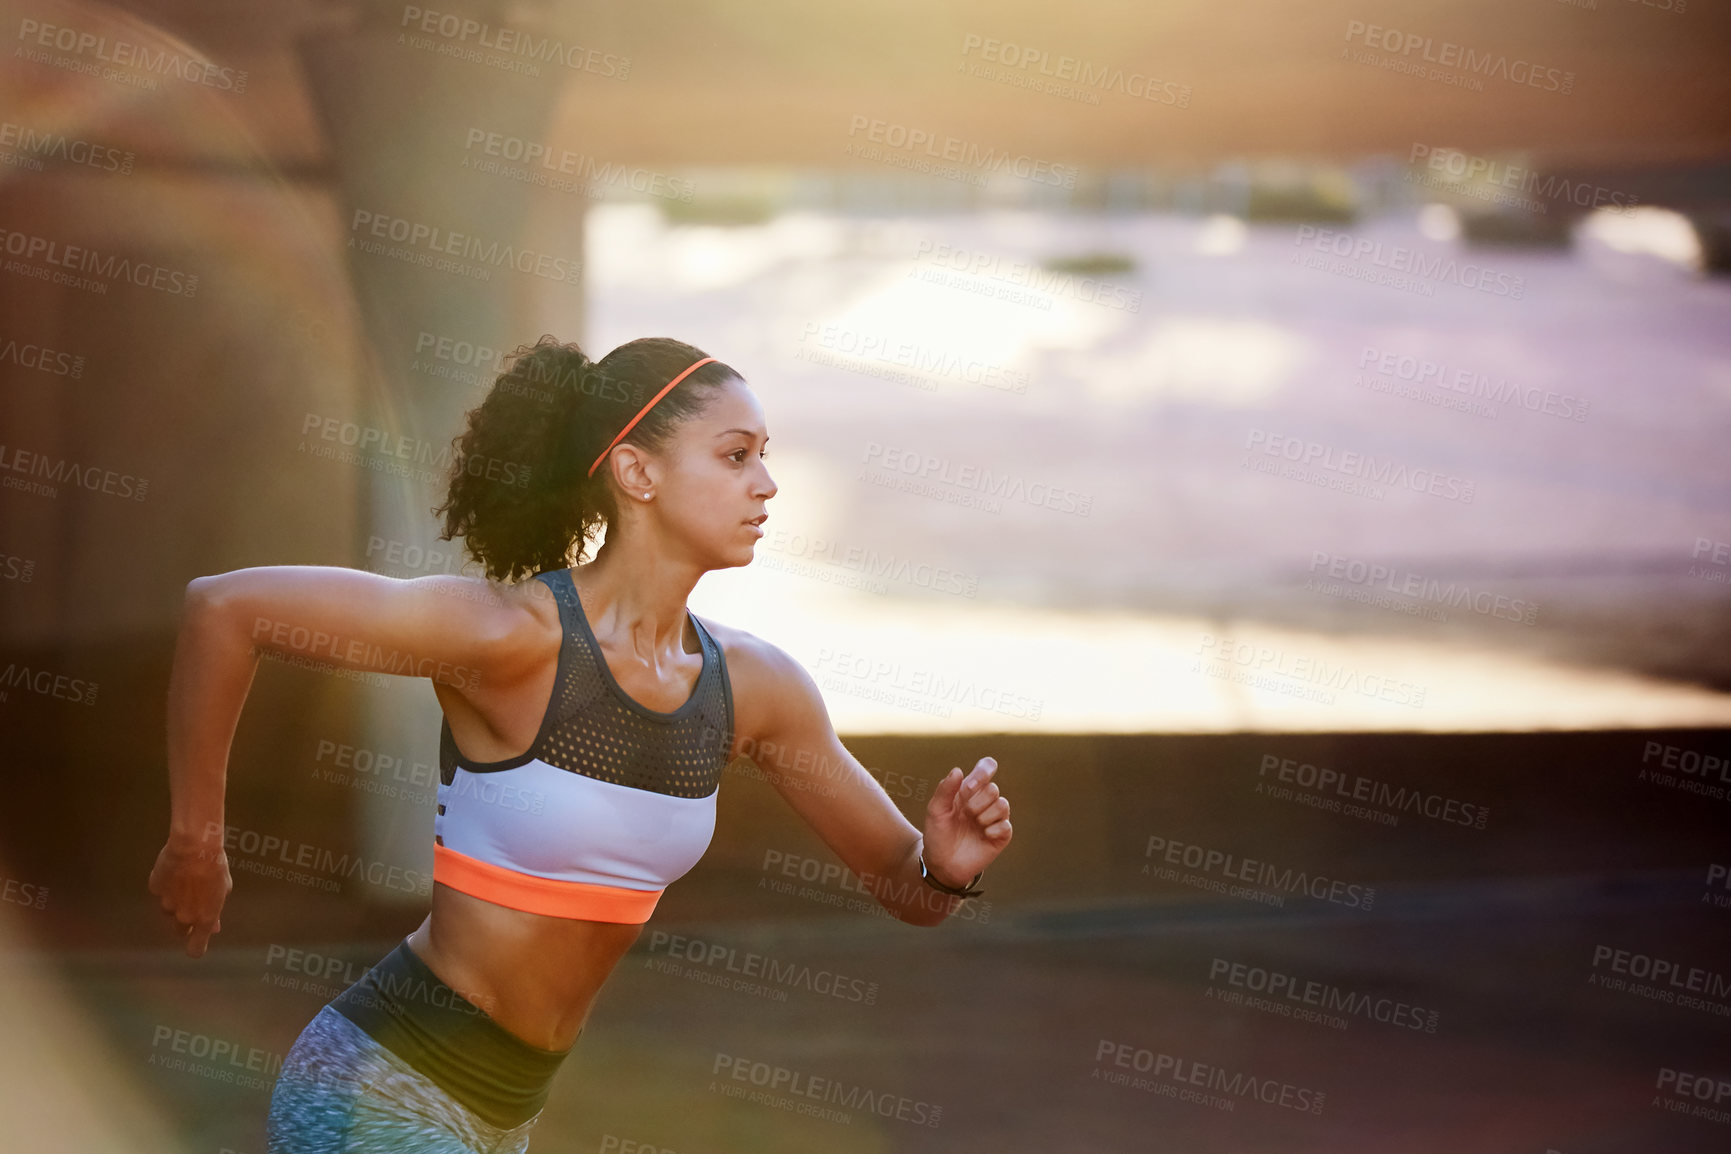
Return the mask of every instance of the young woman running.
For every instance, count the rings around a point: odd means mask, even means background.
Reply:
[[[348,1151],[521,1152],[604,980],[634,942],[665,887],[696,864],[712,838],[720,773],[735,756],[773,748],[781,754],[763,773],[851,870],[875,877],[878,900],[902,921],[926,927],[943,921],[1012,838],[991,757],[942,779],[917,830],[838,740],[814,679],[783,650],[746,632],[692,616],[685,600],[705,571],[749,564],[775,485],[762,459],[768,437],[760,404],[738,373],[692,346],[666,338],[635,339],[592,363],[577,346],[548,338],[516,352],[456,442],[442,540],[460,534],[487,576],[396,579],[339,567],[269,565],[192,580],[169,679],[168,741],[171,829],[148,882],[190,956],[203,956],[232,883],[224,847],[224,779],[233,735],[262,650],[315,656],[340,666],[428,676],[443,711],[430,914],[391,953],[319,1012],[286,1054],[266,1120],[270,1154]],[[581,563],[592,534],[605,524],[606,541],[591,563]]]

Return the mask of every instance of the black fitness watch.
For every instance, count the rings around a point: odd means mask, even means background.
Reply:
[[[955,897],[968,898],[983,894],[983,890],[976,888],[983,875],[983,870],[979,873],[964,887],[959,888],[950,886],[934,878],[924,860],[923,847],[918,856],[922,880],[931,888]]]

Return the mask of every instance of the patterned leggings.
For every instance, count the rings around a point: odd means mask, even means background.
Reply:
[[[268,1154],[523,1154],[539,1114],[513,1129],[502,1129],[477,1116],[331,1006],[325,1005],[298,1037],[286,1056],[272,1095],[267,1122]]]

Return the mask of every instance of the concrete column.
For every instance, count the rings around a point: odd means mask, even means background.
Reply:
[[[514,25],[503,4],[440,0],[439,12],[495,30],[493,35],[405,26],[402,4],[369,7],[352,26],[324,30],[299,44],[300,59],[332,152],[339,212],[338,242],[345,247],[372,362],[360,422],[409,438],[418,455],[409,478],[368,471],[356,560],[363,560],[370,537],[454,552],[462,542],[437,543],[439,524],[429,509],[444,501],[444,485],[426,480],[444,473],[451,438],[462,430],[464,413],[482,400],[486,386],[431,376],[429,367],[459,370],[490,384],[498,366],[438,361],[426,346],[429,339],[507,350],[536,339],[517,319],[536,315],[535,302],[561,301],[562,340],[582,339],[582,273],[561,284],[532,271],[534,258],[519,256],[517,268],[497,255],[507,246],[580,264],[584,199],[576,195],[535,191],[501,171],[474,167],[490,158],[473,134],[545,143],[554,104],[573,77],[564,66],[542,62],[535,77],[507,66],[523,60],[481,44],[500,42],[499,29],[549,36],[553,30]],[[429,681],[403,678],[389,688],[368,690],[359,739],[380,752],[436,767],[440,711]],[[433,805],[358,792],[359,845],[366,859],[430,872]],[[468,270],[487,269],[486,279],[416,262],[447,257]],[[425,902],[422,895],[376,886],[375,899]],[[558,211],[535,216],[530,197],[560,196]],[[366,567],[391,569],[368,557]]]

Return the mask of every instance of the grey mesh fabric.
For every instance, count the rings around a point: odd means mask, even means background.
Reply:
[[[608,668],[585,615],[569,568],[536,575],[556,596],[564,632],[555,683],[546,715],[530,749],[516,757],[490,763],[462,759],[446,722],[441,724],[440,757],[442,781],[449,786],[458,767],[477,773],[509,769],[537,758],[557,768],[623,786],[684,798],[703,798],[717,790],[733,739],[733,703],[722,648],[689,610],[705,659],[691,697],[676,710],[666,713],[649,709],[625,694]]]

